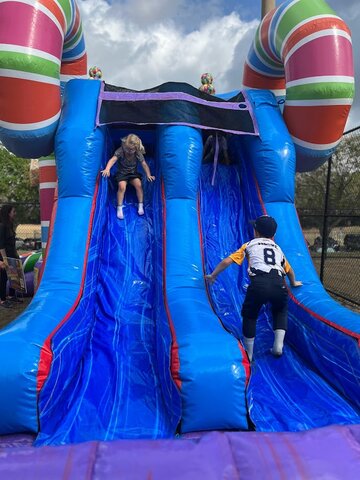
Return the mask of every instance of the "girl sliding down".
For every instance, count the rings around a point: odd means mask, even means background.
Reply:
[[[128,181],[135,188],[138,201],[138,215],[144,215],[143,192],[141,180],[142,176],[137,170],[137,164],[140,162],[145,172],[147,180],[151,182],[155,180],[155,177],[151,175],[150,170],[144,158],[145,150],[140,138],[134,134],[130,134],[123,138],[121,146],[116,150],[113,156],[109,160],[104,170],[101,171],[103,177],[109,177],[111,168],[118,161],[118,170],[115,177],[118,184],[117,201],[117,216],[120,220],[124,218],[123,209],[123,201]]]

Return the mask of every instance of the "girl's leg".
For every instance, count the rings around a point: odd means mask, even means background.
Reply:
[[[123,205],[123,201],[126,190],[127,185],[127,181],[121,181],[118,183],[117,200],[117,204],[118,206],[122,206]]]
[[[136,178],[130,181],[131,183],[134,187],[135,188],[138,201],[138,214],[140,215],[144,215],[143,200],[143,192],[141,180],[138,178]]]
[[[123,211],[123,204],[124,196],[126,191],[127,183],[126,181],[121,181],[118,183],[117,200],[117,216],[120,220],[124,218]]]

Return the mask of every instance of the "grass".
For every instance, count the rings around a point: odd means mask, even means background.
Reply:
[[[327,254],[324,266],[324,277],[323,279],[325,288],[350,300],[350,302],[345,303],[346,306],[360,312],[360,275],[359,277],[360,267],[360,252],[335,252],[337,253]],[[317,254],[312,258],[318,274],[320,271],[321,254]],[[341,298],[334,297],[339,301]],[[355,303],[359,305],[352,304],[351,301]]]

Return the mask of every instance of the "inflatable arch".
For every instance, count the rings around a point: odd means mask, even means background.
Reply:
[[[246,88],[270,89],[281,98],[285,92],[284,119],[296,147],[298,171],[313,170],[326,161],[333,152],[341,139],[354,95],[354,69],[353,64],[351,34],[346,24],[327,4],[324,0],[305,1],[301,0],[287,0],[276,9],[268,13],[262,21],[258,28],[244,68],[243,83]]]
[[[51,154],[54,149],[54,138],[61,110],[60,82],[65,82],[71,78],[85,77],[87,73],[87,58],[79,10],[75,0],[40,0],[36,2],[25,2],[3,1],[0,5],[0,102],[1,108],[0,133],[3,144],[16,155],[26,158],[36,158]]]
[[[25,117],[21,105],[18,119],[9,107],[1,125],[1,140],[18,155],[38,156],[50,153],[54,140],[59,189],[46,265],[39,288],[29,308],[14,322],[0,332],[0,419],[0,434],[29,431],[37,434],[36,445],[72,443],[87,440],[172,437],[176,431],[184,433],[203,430],[248,429],[252,423],[259,432],[299,431],[327,425],[360,423],[359,316],[336,304],[325,292],[317,276],[301,231],[294,204],[296,157],[292,136],[309,143],[309,139],[287,128],[274,95],[267,90],[251,89],[231,95],[211,97],[186,84],[166,84],[145,92],[136,92],[78,78],[67,83],[59,122],[56,118],[60,108],[59,67],[51,91],[50,107],[34,118]],[[229,270],[212,290],[204,283],[204,273],[252,235],[249,219],[266,212],[276,217],[279,226],[276,238],[305,286],[290,293],[286,354],[277,362],[267,353],[271,344],[270,315],[266,309],[261,315],[255,355],[257,368],[252,371],[241,344],[240,311],[248,279],[245,268]],[[64,58],[66,52],[84,74],[83,43],[77,10],[73,2],[26,3],[7,1],[0,3],[0,19],[14,22],[17,8],[26,6],[27,22],[50,21],[56,24],[55,38],[68,40],[68,49],[50,50],[50,44],[17,45],[9,30],[0,43],[6,47],[1,66],[2,79],[1,104],[9,105],[16,92],[10,80],[41,93],[49,76],[38,71],[39,59]],[[148,113],[143,105],[158,98],[162,104],[144,126],[133,120],[131,130],[141,135],[156,182],[145,187],[145,217],[138,217],[129,192],[124,223],[118,221],[114,207],[115,193],[111,183],[99,177],[99,172],[121,137],[130,131],[125,116],[135,115],[129,104],[135,102],[142,115]],[[219,166],[215,184],[211,186],[212,168],[201,165],[203,144],[201,129],[209,128],[208,111],[220,121],[215,128],[229,133],[226,121],[233,114],[242,120],[229,138],[230,166]],[[286,17],[283,5],[265,20],[285,32],[294,30],[293,17]],[[285,3],[288,10],[301,4],[312,18],[324,3],[301,0]],[[249,68],[257,68],[260,80],[264,77],[257,47],[256,59],[250,51]],[[304,158],[313,158],[313,148],[303,149]],[[275,47],[266,47],[266,53],[277,59]],[[21,69],[25,55],[30,76]],[[320,155],[329,154],[329,141]],[[288,104],[284,116],[291,115]]]

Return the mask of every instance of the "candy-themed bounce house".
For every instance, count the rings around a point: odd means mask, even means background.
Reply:
[[[304,240],[294,204],[295,172],[313,170],[325,162],[339,144],[354,94],[352,47],[349,29],[323,0],[287,0],[266,16],[260,24],[246,61],[243,82],[245,89],[215,96],[184,83],[171,82],[143,91],[114,86],[96,79],[87,79],[86,53],[78,7],[72,0],[6,1],[0,2],[0,140],[11,152],[30,159],[55,153],[58,190],[54,201],[41,283],[30,306],[15,321],[0,331],[0,444],[3,455],[0,473],[11,479],[30,468],[36,478],[45,478],[51,460],[53,478],[61,478],[65,471],[70,478],[116,478],[131,471],[134,478],[273,478],[336,478],[354,478],[360,461],[360,395],[359,316],[339,305],[322,289]],[[258,320],[254,360],[251,366],[242,345],[241,308],[248,283],[246,265],[229,267],[212,287],[206,284],[203,275],[252,236],[251,220],[264,213],[274,216],[279,226],[275,237],[304,286],[289,292],[289,325],[283,357],[276,359],[269,352],[272,342],[271,311],[264,307]],[[145,185],[145,216],[137,216],[135,193],[129,187],[125,197],[124,220],[116,219],[116,183],[99,175],[124,136],[132,132],[140,136],[146,150],[146,159],[157,181]],[[213,132],[226,137],[231,164],[202,164],[204,138]]]

